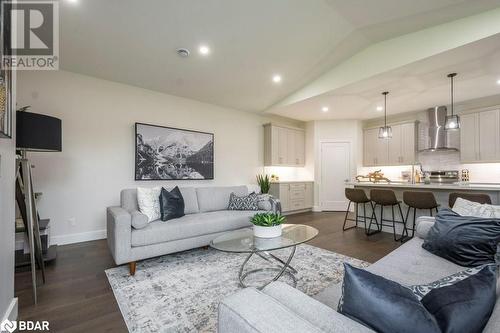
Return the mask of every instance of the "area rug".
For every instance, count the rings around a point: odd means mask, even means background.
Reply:
[[[224,253],[211,248],[191,250],[138,262],[136,276],[130,276],[127,265],[106,270],[107,276],[127,326],[130,332],[216,332],[218,304],[223,298],[240,290],[238,279],[238,271],[246,256],[245,254]],[[297,289],[311,296],[316,294],[333,282],[338,283],[343,279],[343,261],[358,267],[366,267],[369,263],[308,245],[299,245],[291,264],[297,271]],[[249,263],[248,269],[263,267],[268,267],[269,263],[258,257],[254,256]],[[287,258],[291,250],[283,249],[272,253],[282,258]],[[270,275],[262,276],[256,274],[247,283],[258,283]],[[285,275],[279,280],[291,284],[291,278]]]

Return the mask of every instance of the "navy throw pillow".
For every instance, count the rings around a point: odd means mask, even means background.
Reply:
[[[423,243],[422,247],[428,251],[461,266],[470,267],[474,267],[495,262],[494,257],[497,250],[497,245],[500,241],[500,219],[490,218],[482,218],[465,216],[461,216],[449,209],[443,209],[437,214],[435,223],[429,232]]]
[[[161,192],[159,197],[160,201],[160,205],[161,221],[167,221],[175,218],[179,218],[185,215],[184,213],[185,205],[184,200],[179,188],[176,186],[173,190],[169,191],[164,188],[161,189]]]
[[[361,269],[356,268],[344,263],[345,272],[342,297],[339,303],[338,312],[378,332],[433,333],[440,333],[441,331],[435,319],[425,308],[411,290],[395,282]]]
[[[465,271],[442,279],[427,285],[406,287],[369,272],[344,264],[345,272],[342,297],[339,303],[339,312],[378,332],[437,332],[480,333],[486,325],[494,308],[496,299],[496,267],[492,265],[487,265],[473,272]]]

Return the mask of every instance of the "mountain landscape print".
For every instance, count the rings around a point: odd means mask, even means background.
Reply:
[[[214,134],[152,125],[147,124],[135,123],[136,148],[135,169],[135,180],[171,180],[214,179]]]

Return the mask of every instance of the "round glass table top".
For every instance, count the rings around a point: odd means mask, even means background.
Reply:
[[[310,226],[297,224],[282,224],[282,235],[274,238],[265,238],[255,237],[252,228],[244,229],[228,232],[218,237],[211,241],[210,246],[220,251],[242,253],[252,253],[266,251],[276,250],[293,246],[309,241],[318,235],[318,230]]]

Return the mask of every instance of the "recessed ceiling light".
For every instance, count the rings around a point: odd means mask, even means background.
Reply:
[[[272,81],[275,83],[280,83],[282,81],[282,77],[279,75],[277,74],[272,77]]]
[[[79,1],[77,0],[66,0],[67,2],[72,3],[76,3]]]
[[[210,52],[210,48],[208,46],[202,45],[199,48],[199,53],[203,55],[208,55]]]
[[[378,111],[383,111],[383,107],[381,106],[377,106],[376,109]]]
[[[328,112],[329,111],[329,107],[325,106],[324,107],[323,106],[321,110],[323,111],[321,112]]]
[[[496,83],[499,85],[500,85],[500,79],[498,79]]]

